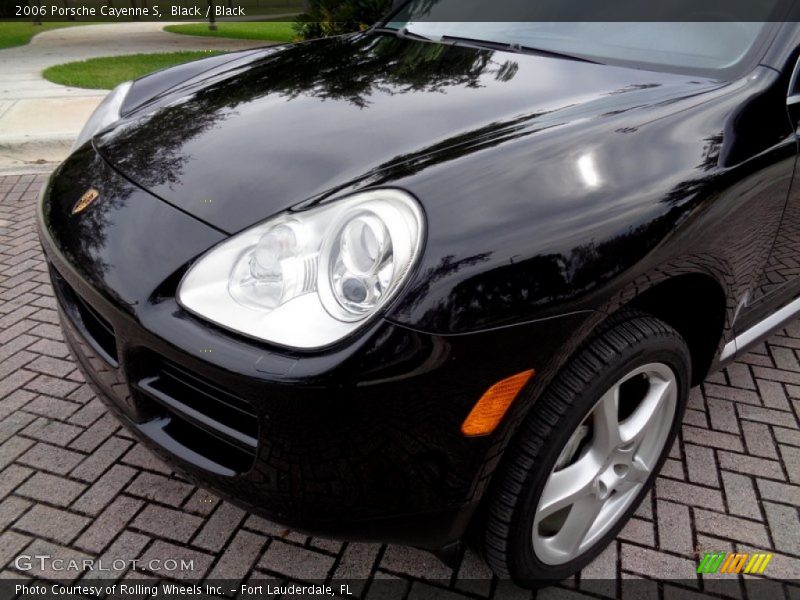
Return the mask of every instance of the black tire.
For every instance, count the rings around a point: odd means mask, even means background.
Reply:
[[[482,547],[485,559],[498,576],[512,579],[523,587],[534,587],[569,577],[590,563],[615,537],[637,508],[650,488],[673,444],[684,413],[691,379],[690,353],[683,338],[669,325],[644,313],[631,312],[619,314],[609,319],[587,345],[575,355],[535,404],[507,449],[493,483],[486,508]],[[585,420],[601,395],[633,369],[652,362],[662,363],[670,367],[677,379],[677,400],[674,418],[664,448],[642,490],[614,526],[596,542],[573,560],[559,565],[546,564],[537,557],[532,540],[534,518],[544,486],[570,436]]]

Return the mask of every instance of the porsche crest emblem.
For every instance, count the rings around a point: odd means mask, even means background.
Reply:
[[[93,188],[91,188],[82,195],[74,205],[71,211],[71,215],[74,215],[83,211],[95,201],[99,196],[99,191]]]

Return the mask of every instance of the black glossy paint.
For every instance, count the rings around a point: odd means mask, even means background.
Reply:
[[[795,126],[785,104],[799,37],[795,26],[785,25],[762,64],[739,79],[728,81],[423,42],[372,33],[266,49],[166,71],[137,82],[125,105],[125,120],[74,154],[55,173],[43,197],[40,218],[42,241],[56,275],[67,338],[89,379],[130,428],[189,476],[253,511],[301,529],[324,534],[440,547],[461,537],[515,428],[572,353],[608,314],[630,304],[649,307],[679,327],[698,320],[694,379],[700,379],[733,333],[799,294],[800,280],[780,268],[795,251],[791,229],[800,199],[792,182],[797,150]],[[283,211],[329,201],[361,188],[402,187],[421,200],[429,233],[421,262],[400,296],[383,315],[354,338],[322,352],[291,352],[246,340],[185,313],[174,300],[179,279],[196,257],[231,234]],[[165,359],[238,397],[257,413],[259,442],[253,467],[233,476],[201,459],[171,434],[170,415],[141,391]],[[537,371],[532,383],[493,436],[465,440],[458,429],[474,403],[493,382],[531,367]],[[115,332],[119,367],[108,364],[88,339],[72,295],[88,303]],[[101,199],[81,214],[69,214],[76,200],[89,187],[100,189]]]
[[[362,185],[418,172],[421,158],[428,167],[537,132],[546,132],[556,126],[680,98],[716,87],[719,83],[702,79],[464,47],[439,45],[379,34],[321,40],[267,51],[265,56],[249,53],[239,67],[223,65],[219,74],[179,85],[176,90],[128,115],[130,121],[97,141],[98,151],[123,173],[157,195],[230,234],[274,213],[348,185]]]

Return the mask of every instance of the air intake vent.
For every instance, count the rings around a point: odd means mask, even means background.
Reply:
[[[139,391],[165,408],[171,419],[164,431],[183,446],[215,463],[237,472],[243,472],[249,469],[255,458],[258,439],[258,420],[255,412],[249,403],[176,364],[162,359],[157,359],[156,374],[139,380],[135,385]]]
[[[103,359],[114,367],[118,367],[118,356],[115,332],[111,324],[95,309],[87,302],[51,267],[50,271],[55,290],[63,307],[75,326],[83,335],[86,340]]]

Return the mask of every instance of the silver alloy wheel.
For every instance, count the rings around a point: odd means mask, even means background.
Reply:
[[[566,443],[544,486],[534,519],[532,536],[534,552],[543,563],[553,565],[564,564],[580,556],[616,524],[647,482],[663,451],[676,412],[678,389],[677,379],[671,368],[661,363],[650,363],[627,373],[603,395]]]

